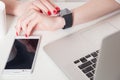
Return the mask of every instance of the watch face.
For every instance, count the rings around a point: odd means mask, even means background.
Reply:
[[[65,8],[66,9],[61,10],[59,14],[61,16],[68,15],[66,14],[71,14],[72,13],[69,9]]]

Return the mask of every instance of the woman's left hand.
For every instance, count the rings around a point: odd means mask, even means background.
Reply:
[[[22,16],[18,21],[16,29],[16,35],[19,35],[22,30],[24,32],[26,37],[27,37],[32,34],[33,31],[38,30],[47,30],[52,31],[63,28],[65,24],[65,22],[63,18],[62,17],[52,16],[47,16],[37,11],[38,10],[31,9],[31,10],[27,12],[27,14],[22,15]]]

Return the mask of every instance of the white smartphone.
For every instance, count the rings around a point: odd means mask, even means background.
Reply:
[[[40,41],[41,37],[39,36],[32,36],[27,38],[23,36],[19,36],[21,37],[16,37],[14,41],[13,42],[13,43],[9,56],[4,69],[3,72],[5,74],[28,74],[33,72],[36,60],[37,54],[38,54],[38,50],[40,43]]]

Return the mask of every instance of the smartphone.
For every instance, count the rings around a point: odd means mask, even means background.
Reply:
[[[7,60],[6,64],[3,71],[4,74],[25,74],[32,73],[34,71],[35,61],[36,63],[36,58],[37,56],[40,43],[40,38],[42,37],[38,36],[32,36],[27,38],[22,36],[23,37],[16,37],[13,42],[11,50],[9,54],[9,56]]]

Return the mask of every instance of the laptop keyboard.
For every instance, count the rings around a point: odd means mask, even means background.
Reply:
[[[99,50],[95,50],[97,51],[91,53],[91,54],[86,55],[86,56],[74,61],[74,64],[77,64],[75,65],[79,64],[78,67],[81,71],[82,70],[83,73],[89,78],[91,79],[89,80],[93,80],[95,71],[97,58],[98,56]]]

